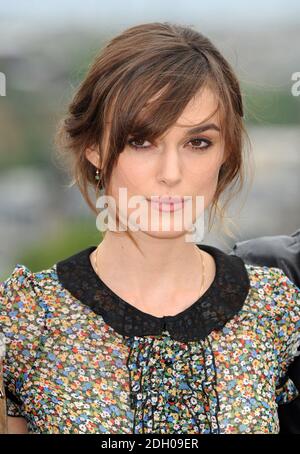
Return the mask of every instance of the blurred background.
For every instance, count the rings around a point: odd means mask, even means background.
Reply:
[[[88,66],[106,41],[130,26],[145,22],[168,21],[192,26],[209,37],[231,63],[240,80],[244,98],[247,128],[252,144],[255,173],[251,188],[241,211],[236,212],[237,204],[233,204],[230,212],[238,228],[235,241],[224,237],[219,229],[206,235],[203,242],[229,251],[234,242],[263,235],[290,234],[300,227],[299,193],[300,185],[300,97],[292,94],[293,74],[300,71],[300,2],[289,0],[241,2],[237,1],[159,0],[146,1],[136,0],[85,1],[53,0],[36,1],[30,0],[2,0],[0,4],[0,72],[6,76],[5,94],[1,89],[0,105],[0,280],[6,278],[16,263],[23,263],[34,271],[48,268],[61,259],[91,245],[97,244],[101,238],[93,215],[76,187],[68,188],[69,176],[58,164],[54,156],[54,134],[57,123],[65,111],[74,91],[84,76]]]

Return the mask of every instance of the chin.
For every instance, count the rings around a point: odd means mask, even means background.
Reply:
[[[184,231],[144,231],[145,234],[153,238],[160,239],[174,239],[182,237],[188,232]]]

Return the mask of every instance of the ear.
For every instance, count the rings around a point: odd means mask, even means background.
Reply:
[[[99,168],[99,151],[97,146],[93,146],[91,147],[87,147],[85,150],[85,156],[95,167]]]

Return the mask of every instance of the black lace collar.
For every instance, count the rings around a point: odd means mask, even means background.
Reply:
[[[118,296],[97,276],[91,264],[89,256],[97,246],[91,246],[57,263],[56,268],[58,278],[63,287],[67,289],[74,297],[91,308],[94,312],[102,316],[105,322],[121,335],[126,336],[135,336],[158,335],[167,330],[173,339],[183,342],[203,339],[213,330],[222,328],[241,309],[250,289],[249,277],[243,261],[240,257],[228,254],[217,248],[209,245],[196,245],[200,248],[209,253],[214,257],[216,265],[216,275],[211,285],[201,297],[185,310],[172,316],[157,317],[139,310]]]

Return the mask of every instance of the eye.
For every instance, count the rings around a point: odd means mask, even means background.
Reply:
[[[191,148],[195,150],[204,149],[206,149],[212,146],[212,142],[208,139],[203,138],[199,137],[197,137],[192,139],[187,143],[195,143],[198,145],[192,145]],[[135,149],[147,149],[151,148],[151,144],[147,146],[140,145],[146,141],[142,138],[138,138],[134,139],[132,138],[128,140],[127,144],[131,147]],[[199,144],[203,143],[202,144],[202,145]]]
[[[197,149],[206,149],[212,146],[212,142],[208,139],[197,137],[199,138],[194,138],[189,141],[188,143],[193,142],[197,144],[201,143],[201,142],[205,145],[203,146],[193,146],[190,148]]]
[[[135,149],[146,149],[151,148],[148,146],[134,145],[134,143],[144,143],[145,141],[145,140],[141,138],[138,138],[134,139],[129,139],[127,143],[130,146]]]

